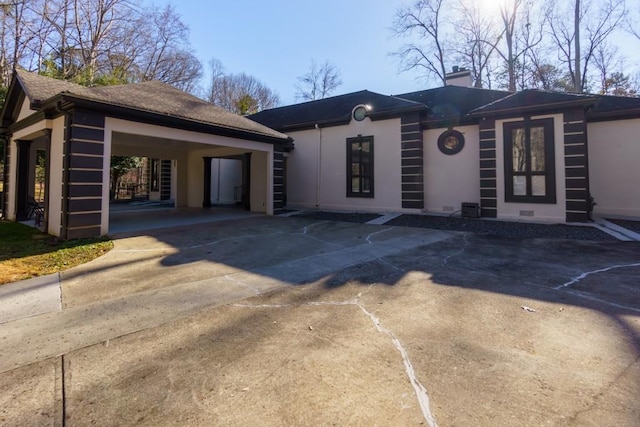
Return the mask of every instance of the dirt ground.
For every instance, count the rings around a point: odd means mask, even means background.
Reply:
[[[453,233],[445,238],[364,260],[297,285],[293,283],[215,307],[206,307],[165,323],[65,352],[0,374],[0,424],[7,425],[152,425],[265,425],[594,426],[640,426],[640,245],[633,243],[509,239]],[[344,234],[355,232],[373,241],[371,229],[325,222],[314,234],[318,254],[328,251],[337,227]],[[312,223],[297,220],[279,224],[280,230]],[[274,245],[266,236],[275,234],[264,229],[262,245]],[[262,273],[253,280],[273,280]],[[307,247],[303,257],[311,257]],[[76,302],[80,293],[74,288]]]

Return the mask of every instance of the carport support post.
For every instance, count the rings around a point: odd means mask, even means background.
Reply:
[[[211,188],[212,166],[212,157],[203,157],[204,165],[204,176],[203,207],[208,208],[212,206],[211,199]]]
[[[29,189],[29,161],[31,141],[21,140],[16,141],[17,147],[17,177],[16,200],[16,221],[23,221],[28,219],[27,206],[27,200]]]
[[[43,220],[43,231],[48,234],[48,230],[49,212],[50,212],[49,205],[50,191],[51,181],[50,176],[51,172],[50,168],[51,158],[51,143],[52,129],[45,129],[45,189],[44,200],[45,214]]]

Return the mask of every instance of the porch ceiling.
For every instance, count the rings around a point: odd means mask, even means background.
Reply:
[[[182,140],[178,140],[166,138],[161,138],[143,135],[131,134],[119,132],[113,132],[112,137],[112,148],[126,147],[131,148],[133,147],[147,150],[160,148],[179,149],[191,149],[205,146],[214,147],[221,147],[221,145],[209,145]]]
[[[119,156],[130,156],[151,157],[174,158],[186,153],[199,150],[206,150],[210,153],[216,152],[220,152],[221,156],[239,155],[248,151],[245,149],[223,144],[213,144],[168,138],[163,138],[155,136],[133,134],[122,132],[113,132],[111,142],[111,154]]]

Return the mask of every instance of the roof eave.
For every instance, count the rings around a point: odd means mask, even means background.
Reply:
[[[189,119],[131,107],[114,104],[63,92],[52,97],[42,103],[42,109],[48,109],[55,108],[56,104],[65,102],[70,105],[84,107],[121,117],[124,117],[129,120],[135,118],[141,121],[156,124],[160,122],[164,125],[177,128],[185,128],[195,131],[212,134],[250,140],[259,142],[276,143],[285,143],[290,139],[286,134],[281,137],[259,133],[248,130],[198,121]],[[64,107],[70,110],[71,106]]]
[[[313,129],[317,127],[322,128],[348,125],[352,118],[350,114],[335,118],[311,121],[289,124],[282,126],[274,127],[281,132],[289,132]],[[366,117],[367,117],[374,121],[396,118],[407,113],[414,112],[427,111],[428,109],[425,105],[420,104],[418,105],[412,106],[378,112],[367,113]]]
[[[581,100],[575,100],[559,102],[555,102],[544,104],[539,104],[528,106],[521,106],[513,108],[495,109],[487,111],[483,110],[481,107],[468,113],[468,117],[475,117],[479,118],[497,116],[511,116],[525,114],[537,113],[563,110],[570,107],[586,107],[593,104],[597,101],[594,97]]]
[[[368,113],[365,117],[369,117],[372,121],[383,120],[387,119],[396,118],[404,114],[416,112],[428,111],[428,107],[423,104],[414,105],[385,111]]]
[[[322,128],[338,126],[345,125],[349,124],[351,117],[350,115],[345,117],[341,117],[337,119],[319,120],[307,122],[297,123],[276,127],[276,131],[277,130],[284,133],[289,132],[306,130],[313,129],[317,127]]]
[[[640,107],[638,108],[622,110],[617,110],[605,112],[594,112],[592,111],[587,113],[587,121],[591,122],[621,120],[640,118]]]

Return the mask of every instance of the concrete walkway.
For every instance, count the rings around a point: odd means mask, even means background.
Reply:
[[[11,321],[56,311],[60,311],[62,307],[61,300],[59,273],[55,273],[48,275],[34,278],[18,282],[7,284],[0,286],[0,306],[2,309],[0,312],[0,324]]]

